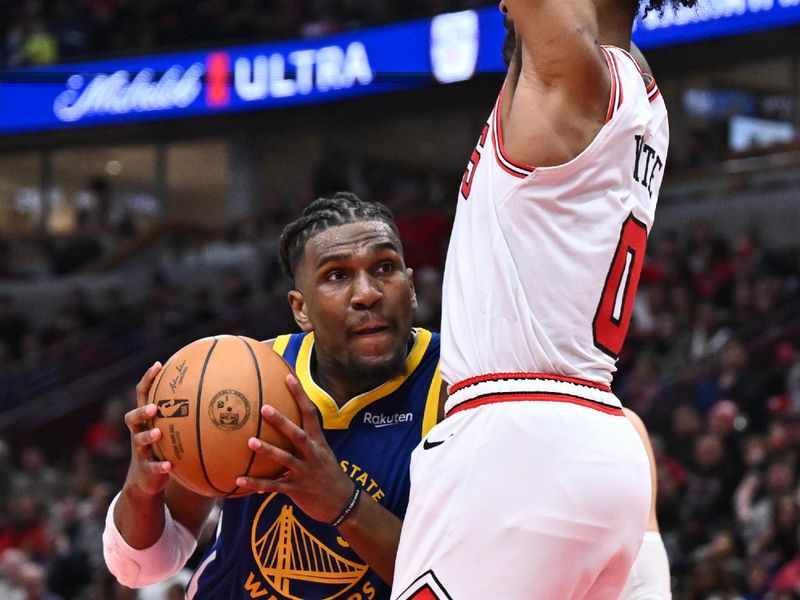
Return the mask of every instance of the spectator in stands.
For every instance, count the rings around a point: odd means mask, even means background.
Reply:
[[[25,600],[62,600],[61,597],[49,591],[46,578],[46,572],[44,568],[38,564],[33,562],[27,562],[20,567],[19,578],[21,586],[25,594]]]
[[[711,301],[701,301],[696,309],[695,316],[690,335],[690,356],[696,361],[719,353],[731,337],[731,330],[723,324],[719,309]]]
[[[30,494],[47,502],[57,495],[58,475],[54,466],[50,466],[41,448],[32,445],[23,448],[19,459],[20,467],[12,478],[12,488],[16,494]]]
[[[791,592],[800,593],[800,553],[796,552],[791,558],[791,560],[787,562],[780,568],[771,585],[772,590],[778,592]],[[800,536],[800,529],[796,528],[788,533],[795,538],[795,549],[798,545],[798,536]]]
[[[408,252],[407,263],[411,268],[418,269],[429,266],[440,271],[444,268],[444,259],[447,251],[446,243],[450,235],[452,216],[431,202],[420,183],[405,182],[397,185],[391,198],[388,203],[395,210],[397,226],[404,246]]]
[[[795,479],[791,465],[783,459],[773,457],[767,466],[751,467],[739,484],[735,493],[735,506],[737,518],[748,555],[756,556],[763,552],[775,533],[774,528],[777,517],[777,505],[780,498],[784,498],[791,494],[795,485]]]
[[[79,594],[90,582],[94,570],[91,565],[85,548],[81,547],[80,540],[86,536],[82,532],[83,522],[81,518],[79,497],[70,493],[55,501],[51,511],[49,526],[53,533],[54,545],[53,555],[49,563],[50,581],[53,591],[60,594],[66,598],[72,598]]]
[[[725,453],[723,444],[719,437],[706,432],[695,440],[694,447],[694,456],[686,477],[686,484],[683,500],[684,508],[709,523],[723,521],[731,512],[731,499],[736,480]]]
[[[43,66],[52,64],[58,62],[58,42],[56,38],[45,23],[43,19],[39,18],[34,18],[29,24],[22,44],[21,51],[23,62],[26,66]]]
[[[657,404],[663,389],[663,382],[654,353],[649,350],[644,350],[637,353],[627,376],[616,389],[617,395],[624,400],[625,405],[644,418],[650,417],[658,408]]]
[[[712,558],[698,560],[688,577],[687,588],[684,596],[685,600],[735,600],[739,597],[736,593],[736,583],[732,574],[727,572],[722,561]]]
[[[0,597],[4,600],[25,600],[25,596],[21,581],[19,576],[21,567],[25,564],[27,560],[24,553],[20,550],[15,548],[8,548],[4,550],[0,550]]]
[[[17,492],[7,504],[8,513],[5,522],[0,529],[0,553],[12,547],[19,549],[34,559],[41,561],[49,558],[51,551],[51,541],[47,529],[43,506],[37,495],[31,492]]]
[[[124,476],[127,469],[129,447],[127,430],[124,425],[124,415],[126,411],[120,397],[114,396],[109,399],[104,406],[101,418],[97,421],[90,425],[83,438],[82,443],[91,456],[98,473],[103,479],[113,481]]]
[[[750,559],[747,565],[744,579],[742,583],[742,600],[764,600],[769,589],[770,579],[770,574],[768,569],[760,559]]]

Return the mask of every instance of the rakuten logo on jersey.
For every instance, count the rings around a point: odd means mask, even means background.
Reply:
[[[364,423],[373,425],[374,427],[379,428],[395,425],[405,422],[409,422],[413,421],[413,413],[396,413],[392,415],[387,415],[383,414],[377,415],[367,412],[364,415]]]
[[[230,75],[235,96],[245,102],[259,101],[268,98],[287,98],[309,94],[313,92],[326,93],[332,91],[368,85],[375,79],[365,46],[360,42],[353,42],[344,47],[328,46],[317,49],[299,50],[286,54],[278,52],[233,58],[228,52],[217,52],[209,55],[207,62],[208,74],[207,104],[212,107],[220,107],[229,104]],[[229,66],[232,60],[232,74]]]

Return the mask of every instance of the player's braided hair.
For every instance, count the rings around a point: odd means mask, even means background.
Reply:
[[[700,0],[639,0],[640,7],[644,9],[643,14],[646,15],[651,12],[654,12],[660,15],[664,13],[665,9],[669,8],[676,9],[680,7],[685,7],[690,8],[696,6]]]
[[[302,257],[307,241],[327,228],[363,221],[381,221],[388,225],[399,240],[399,234],[391,211],[382,203],[361,200],[356,194],[348,192],[339,192],[330,197],[318,198],[305,208],[301,217],[285,227],[280,237],[280,253],[281,265],[286,275],[294,282],[297,267]]]

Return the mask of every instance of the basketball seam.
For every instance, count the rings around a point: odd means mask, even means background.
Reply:
[[[224,495],[226,492],[216,487],[211,481],[208,475],[203,456],[201,438],[201,430],[200,421],[202,392],[205,373],[212,354],[218,342],[218,338],[214,336],[214,342],[209,350],[203,365],[199,379],[196,406],[196,440],[199,462],[205,479],[209,486],[216,491]]]
[[[259,366],[258,360],[254,351],[250,344],[243,337],[238,336],[247,347],[252,357],[256,372],[258,382],[259,396],[259,404],[258,415],[256,415],[257,422],[256,437],[260,439],[261,429],[262,429],[261,408],[263,405],[263,390],[261,372]],[[248,477],[256,456],[255,451],[251,450],[251,456],[247,466],[243,475]],[[239,488],[238,484],[229,495],[235,494]]]

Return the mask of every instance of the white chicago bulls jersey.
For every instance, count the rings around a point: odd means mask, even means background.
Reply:
[[[589,147],[569,163],[555,167],[535,168],[516,162],[504,153],[500,118],[502,94],[479,139],[463,179],[444,275],[441,376],[451,385],[479,375],[498,373],[545,373],[609,384],[628,326],[662,178],[669,138],[666,108],[654,81],[642,74],[631,55],[615,47],[602,48],[611,72],[611,97],[607,121]]]

